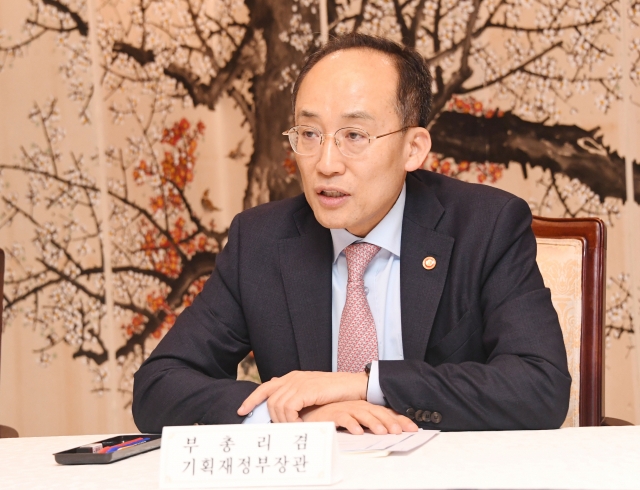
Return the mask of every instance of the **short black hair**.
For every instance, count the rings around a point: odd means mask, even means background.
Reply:
[[[384,38],[357,33],[351,33],[341,36],[334,37],[307,58],[294,84],[292,94],[292,103],[294,114],[298,91],[303,80],[310,70],[323,58],[335,52],[350,49],[371,49],[387,55],[392,58],[395,62],[399,77],[397,92],[397,111],[403,127],[418,126],[426,128],[431,110],[432,98],[432,77],[427,62],[421,54],[414,49]]]

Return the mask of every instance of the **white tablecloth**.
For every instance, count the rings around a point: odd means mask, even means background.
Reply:
[[[439,489],[450,488],[471,489],[640,489],[640,427],[599,427],[595,428],[574,428],[549,431],[441,433],[424,446],[408,454],[376,458],[365,455],[341,455],[343,480],[328,488],[347,489]],[[0,489],[102,489],[125,488],[135,490],[159,488],[159,450],[107,465],[60,466],[55,463],[53,453],[109,437],[104,435],[8,439],[0,439]]]

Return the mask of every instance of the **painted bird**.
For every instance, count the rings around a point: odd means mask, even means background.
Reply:
[[[242,159],[246,154],[242,152],[242,146],[244,141],[244,137],[238,144],[236,148],[230,151],[227,155],[227,157],[236,160]]]
[[[203,194],[201,200],[201,205],[205,212],[207,212],[220,211],[220,209],[215,206],[209,197],[209,189],[206,189]]]

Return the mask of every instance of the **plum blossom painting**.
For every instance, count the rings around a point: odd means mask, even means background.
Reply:
[[[606,347],[606,414],[640,423],[640,367],[636,344],[640,267],[635,260],[640,225],[640,147],[635,137],[640,121],[640,3],[632,0],[25,0],[0,2],[0,99],[3,103],[0,160],[0,244],[7,256],[4,296],[2,397],[3,422],[16,426],[23,435],[117,432],[133,428],[130,409],[133,374],[202,288],[224,246],[231,217],[244,209],[301,193],[301,184],[291,148],[280,133],[292,126],[291,87],[306,57],[330,37],[357,31],[385,37],[418,49],[431,64],[434,100],[429,126],[434,145],[424,168],[451,177],[503,188],[529,201],[533,214],[557,217],[598,216],[608,225]],[[259,380],[250,355],[239,367],[239,376]],[[48,404],[51,416],[42,420],[36,406]]]

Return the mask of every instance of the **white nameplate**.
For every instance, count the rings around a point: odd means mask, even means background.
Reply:
[[[334,423],[328,422],[316,423],[207,425],[164,427],[162,434],[160,474],[160,488],[242,487],[263,486],[283,486],[328,485],[338,480],[337,467],[338,448]]]

